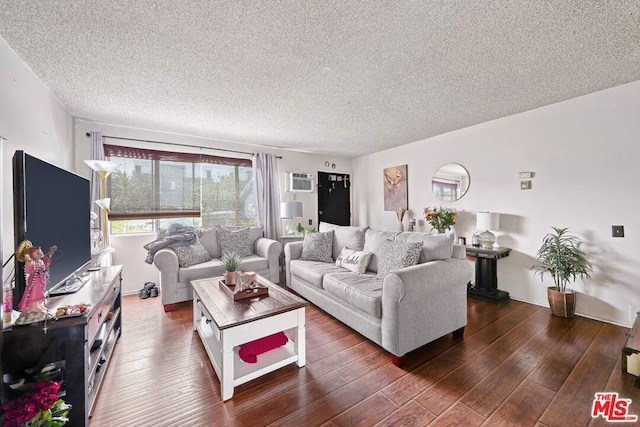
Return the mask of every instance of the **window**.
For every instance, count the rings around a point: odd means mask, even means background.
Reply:
[[[112,200],[109,217],[111,221],[111,232],[115,234],[147,232],[153,232],[174,222],[197,226],[209,227],[217,224],[234,225],[257,225],[257,214],[251,161],[246,159],[236,159],[198,154],[178,153],[105,145],[105,153],[108,159],[122,165],[109,176],[108,191]]]
[[[444,201],[456,201],[459,197],[459,185],[457,181],[448,180],[442,179],[436,179],[434,178],[432,182],[432,189],[437,198]]]

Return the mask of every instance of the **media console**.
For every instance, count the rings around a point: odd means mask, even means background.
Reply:
[[[88,281],[80,290],[72,294],[50,298],[46,305],[52,311],[61,306],[83,303],[90,304],[89,308],[80,316],[63,318],[47,322],[45,331],[43,322],[30,325],[12,327],[2,331],[2,364],[0,374],[11,374],[14,378],[19,377],[26,369],[33,369],[36,373],[49,364],[62,367],[63,387],[67,394],[62,398],[73,407],[69,414],[69,426],[89,426],[89,418],[113,351],[121,332],[121,266],[108,266],[89,273]],[[6,396],[2,395],[2,402],[6,402]]]

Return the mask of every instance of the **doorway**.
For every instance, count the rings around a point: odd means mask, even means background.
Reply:
[[[328,223],[339,225],[350,225],[351,221],[350,200],[350,189],[351,183],[349,174],[321,172],[319,170],[318,175],[318,224],[322,221]]]

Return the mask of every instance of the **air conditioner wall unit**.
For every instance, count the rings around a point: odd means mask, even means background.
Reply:
[[[315,180],[313,174],[304,173],[300,173],[286,172],[286,191],[291,192],[315,192]]]

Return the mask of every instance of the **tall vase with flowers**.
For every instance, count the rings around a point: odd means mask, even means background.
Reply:
[[[60,427],[65,425],[68,421],[68,412],[72,407],[59,398],[58,394],[60,390],[61,382],[51,381],[37,381],[37,382],[23,386],[25,390],[23,394],[0,407],[2,414],[0,417],[0,425],[7,427],[20,427],[24,426],[35,427]]]
[[[428,207],[424,209],[424,216],[426,220],[431,226],[434,229],[438,231],[438,233],[443,233],[447,230],[451,230],[451,226],[456,223],[457,215],[456,211],[454,209],[438,206],[434,207]]]

